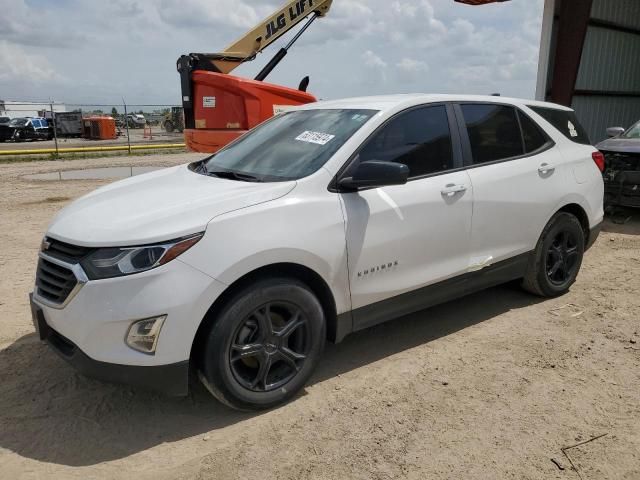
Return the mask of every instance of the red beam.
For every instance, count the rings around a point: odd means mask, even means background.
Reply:
[[[592,0],[563,0],[560,8],[558,21],[557,42],[551,91],[551,100],[555,103],[571,106],[574,93],[590,16]]]

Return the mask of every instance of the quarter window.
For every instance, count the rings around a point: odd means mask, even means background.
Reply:
[[[523,155],[524,151],[522,138],[515,109],[507,106],[484,104],[463,104],[461,107],[469,136],[474,164],[479,164],[502,160]]]
[[[418,177],[448,170],[453,168],[452,143],[446,106],[431,106],[418,108],[404,113],[393,119],[369,140],[360,153],[360,161],[376,160],[397,162],[408,166],[410,171],[410,178]]]
[[[587,145],[591,144],[590,140],[586,131],[577,118],[575,112],[567,110],[561,110],[550,108],[533,106],[529,106],[533,111],[542,117],[552,125],[566,137],[576,143]]]

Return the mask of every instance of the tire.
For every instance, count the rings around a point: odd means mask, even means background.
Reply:
[[[579,221],[574,215],[564,212],[559,212],[547,224],[538,242],[534,253],[530,259],[522,285],[524,289],[536,295],[544,297],[554,297],[559,296],[567,292],[576,280],[582,263],[585,246],[585,233]]]
[[[207,389],[222,403],[239,410],[255,410],[268,409],[286,402],[302,389],[317,366],[325,343],[326,322],[321,304],[308,287],[295,279],[282,278],[260,280],[240,291],[228,302],[217,317],[207,337],[200,355],[200,378]]]
[[[164,125],[164,128],[167,133],[173,133],[175,129],[174,125],[171,121],[167,121]]]
[[[15,142],[21,142],[23,141],[22,136],[20,132],[15,132],[13,136],[14,143]]]

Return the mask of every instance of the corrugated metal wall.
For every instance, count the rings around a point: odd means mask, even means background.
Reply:
[[[627,31],[621,31],[598,23],[589,25],[576,84],[577,93],[574,97],[572,105],[594,143],[606,138],[606,128],[612,126],[628,127],[640,119],[640,97],[619,96],[620,93],[640,93],[640,34]],[[591,16],[593,20],[608,22],[616,26],[640,31],[640,0],[594,0]],[[611,92],[618,95],[606,95]]]
[[[594,26],[589,26],[587,33],[581,63],[575,88],[579,90],[599,90],[619,92],[631,92],[640,90],[640,35],[611,30]]]
[[[589,134],[591,140],[594,144],[606,138],[606,129],[609,127],[621,127],[628,128],[640,119],[640,98],[610,97],[599,96],[595,97],[575,96],[572,105],[581,122]]]
[[[640,1],[636,0],[594,0],[592,8],[592,18],[610,22],[626,27],[635,28],[639,28],[638,22],[640,18]]]

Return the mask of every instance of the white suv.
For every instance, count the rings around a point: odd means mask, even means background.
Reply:
[[[96,190],[59,212],[43,240],[32,303],[34,322],[42,339],[83,373],[107,380],[143,385],[172,394],[187,394],[189,371],[194,371],[220,401],[240,409],[269,408],[290,398],[303,387],[320,360],[325,340],[339,342],[349,333],[500,283],[522,278],[524,288],[541,296],[564,294],[576,279],[585,250],[596,240],[603,217],[603,158],[589,142],[571,110],[557,105],[496,97],[421,95],[403,95],[320,102],[278,115],[205,160],[124,180]]]

